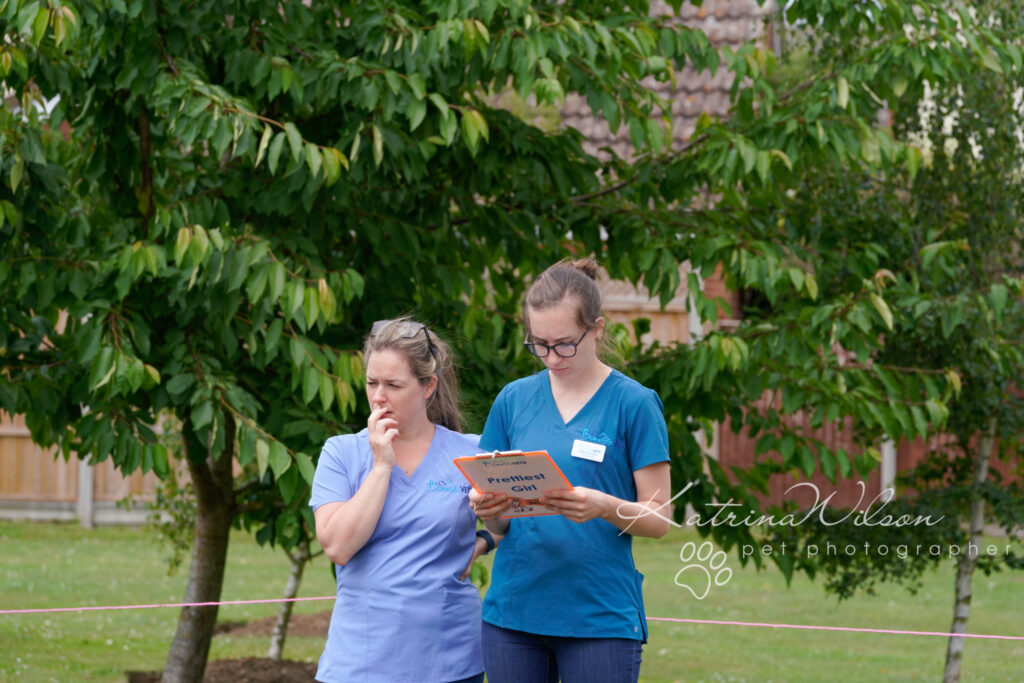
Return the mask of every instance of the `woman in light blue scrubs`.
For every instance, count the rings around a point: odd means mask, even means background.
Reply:
[[[470,486],[451,460],[477,452],[476,439],[461,434],[456,381],[449,347],[421,324],[407,319],[376,322],[364,346],[367,394],[372,411],[366,428],[357,434],[332,437],[325,444],[316,469],[311,498],[318,540],[337,569],[337,597],[316,680],[325,683],[357,681],[478,682],[484,678],[480,644],[480,598],[477,588],[466,578],[476,557],[494,545],[487,534],[476,535],[476,520],[466,499]]]
[[[480,440],[480,450],[547,450],[574,488],[545,495],[541,501],[560,514],[500,519],[511,502],[502,494],[470,494],[475,511],[493,533],[504,535],[494,561],[491,584],[483,605],[483,642],[485,666],[489,683],[525,681],[532,683],[634,683],[638,680],[642,645],[648,637],[641,593],[642,576],[634,567],[631,544],[633,536],[662,537],[669,528],[670,477],[667,429],[659,396],[601,361],[598,351],[605,332],[600,293],[596,285],[597,263],[589,259],[571,263],[563,262],[549,268],[531,285],[523,305],[527,349],[543,362],[545,370],[506,385],[494,402]]]

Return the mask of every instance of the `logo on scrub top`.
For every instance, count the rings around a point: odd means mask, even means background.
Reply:
[[[607,446],[613,445],[613,439],[604,432],[602,431],[600,434],[596,435],[592,433],[585,427],[582,431],[581,438],[588,441],[601,444]]]
[[[471,490],[471,485],[461,485],[455,482],[448,480],[428,480],[427,484],[428,490],[453,493],[467,493]]]

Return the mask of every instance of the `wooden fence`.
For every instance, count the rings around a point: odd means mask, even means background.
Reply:
[[[144,476],[140,472],[124,478],[108,460],[94,466],[72,457],[66,461],[52,449],[44,449],[33,443],[22,416],[10,416],[0,411],[0,519],[70,520],[79,519],[83,525],[143,522],[147,513],[143,503],[153,500],[156,477],[151,473]],[[118,503],[130,496],[136,503],[128,508]]]

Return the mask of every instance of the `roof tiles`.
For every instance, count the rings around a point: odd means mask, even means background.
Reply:
[[[715,75],[706,72],[698,73],[688,66],[676,73],[676,88],[667,82],[648,81],[649,86],[660,93],[668,102],[673,120],[673,146],[680,146],[692,135],[697,119],[703,111],[714,117],[723,117],[729,112],[729,92],[732,82],[731,74],[724,68],[719,68]],[[712,43],[717,46],[728,45],[735,48],[749,40],[765,37],[765,17],[773,11],[774,3],[769,0],[762,6],[755,0],[706,0],[699,8],[686,2],[681,8],[678,19],[689,26],[702,29]],[[580,131],[586,139],[584,149],[590,153],[603,157],[602,148],[609,147],[620,157],[631,157],[633,149],[629,139],[628,127],[623,126],[613,135],[604,119],[593,115],[584,98],[575,95],[568,97],[562,111],[563,123]],[[674,12],[665,0],[652,0],[650,13],[655,16],[671,16]]]
[[[697,118],[705,111],[712,117],[724,118],[729,112],[732,78],[727,69],[721,68],[713,75],[707,72],[697,73],[689,66],[676,74],[676,88],[667,83],[648,80],[648,85],[662,94],[669,104],[673,121],[672,146],[679,146],[692,136]],[[686,2],[677,17],[686,25],[702,29],[713,45],[737,48],[748,40],[765,38],[765,17],[774,10],[774,2],[769,0],[762,6],[755,0],[706,0],[699,8]],[[562,110],[563,123],[579,130],[585,138],[584,149],[593,154],[603,157],[602,147],[611,147],[619,157],[629,158],[633,150],[626,125],[612,134],[603,118],[593,116],[584,98],[571,95]],[[603,272],[599,281],[607,311],[625,311],[644,316],[662,310],[657,299],[653,299],[642,283],[636,287],[627,282],[610,280]],[[680,265],[680,288],[664,309],[664,314],[686,316],[686,276],[690,269],[688,262]],[[730,301],[733,317],[738,317],[738,297],[726,290],[717,271],[705,281],[706,292],[713,297],[723,297]],[[650,13],[655,16],[673,15],[672,9],[662,0],[652,0]],[[682,333],[677,331],[669,333],[675,337]]]

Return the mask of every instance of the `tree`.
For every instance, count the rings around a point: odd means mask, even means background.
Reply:
[[[893,275],[899,295],[891,298],[894,325],[872,359],[881,366],[918,366],[924,378],[946,376],[956,384],[945,420],[934,420],[929,428],[931,449],[924,461],[899,477],[906,494],[886,511],[890,514],[943,520],[939,524],[870,530],[871,541],[893,548],[943,548],[943,553],[865,554],[850,558],[798,557],[804,569],[828,576],[827,588],[843,598],[885,580],[904,582],[913,590],[922,571],[953,555],[956,559],[955,606],[950,633],[965,634],[971,599],[971,578],[975,569],[1024,568],[1024,559],[1012,553],[984,554],[981,536],[984,525],[995,525],[1011,537],[1024,521],[1024,496],[1019,475],[1008,480],[990,467],[998,458],[1019,464],[1024,408],[1018,380],[1024,373],[1021,332],[1024,327],[1024,261],[1020,252],[1024,230],[1024,79],[1020,66],[1021,15],[1015,3],[992,2],[954,14],[954,24],[945,34],[908,29],[908,39],[917,42],[943,40],[968,43],[960,28],[971,24],[988,26],[1004,37],[1016,57],[1010,69],[991,67],[943,87],[925,81],[898,93],[890,102],[895,136],[912,144],[921,162],[900,172],[828,177],[804,187],[795,202],[804,222],[828,226],[834,241],[860,240],[879,245],[880,266]],[[809,524],[795,534],[781,533],[775,538],[818,548],[826,540],[858,545],[866,539],[864,530]],[[943,680],[958,681],[965,638],[953,636],[949,642]],[[834,263],[828,278],[834,282],[854,274]],[[923,425],[929,417],[912,405],[908,418]]]
[[[980,555],[982,528],[993,523],[1010,537],[1024,522],[1024,493],[1019,476],[1008,481],[990,468],[998,456],[1011,463],[1020,461],[1024,407],[1018,380],[1024,375],[1021,331],[1024,327],[1024,261],[1020,249],[1024,239],[1024,79],[1019,68],[1008,74],[992,73],[943,92],[923,92],[915,109],[903,112],[901,127],[933,157],[910,186],[907,218],[918,226],[917,235],[932,233],[961,247],[941,278],[921,278],[921,288],[929,294],[934,304],[915,319],[911,316],[882,356],[889,358],[918,358],[929,367],[954,369],[964,388],[950,405],[950,417],[941,432],[948,447],[935,449],[905,480],[905,484],[918,491],[921,503],[940,510],[960,523],[954,613],[950,633],[966,633],[971,600],[971,577],[978,566],[987,574],[1002,567],[1024,569],[1024,558],[1012,554]],[[1019,9],[1006,3],[979,4],[974,20],[994,25],[1002,34],[1018,41],[1023,24]],[[944,681],[959,681],[964,638],[953,637],[948,644]],[[913,252],[893,247],[891,256],[913,258]],[[928,252],[918,253],[922,262],[929,258]]]
[[[763,305],[749,310],[737,331],[714,331],[691,349],[645,349],[631,357],[637,376],[660,389],[681,458],[674,461],[675,481],[700,483],[684,499],[709,518],[707,503],[732,499],[744,505],[738,518],[761,507],[752,493],[765,490],[771,473],[798,471],[808,476],[817,470],[831,478],[869,471],[879,458],[876,446],[881,438],[924,437],[944,422],[961,382],[957,373],[910,362],[879,363],[900,315],[932,298],[887,252],[890,241],[907,238],[913,226],[889,223],[876,229],[858,208],[870,196],[857,181],[882,176],[915,177],[923,163],[919,148],[876,120],[886,101],[896,102],[930,84],[954,84],[990,73],[1020,73],[1021,49],[942,3],[919,4],[788,3],[781,15],[808,41],[797,69],[788,55],[784,62],[752,45],[722,52],[724,65],[741,78],[733,84],[731,117],[724,121],[703,120],[684,148],[618,172],[619,180],[601,191],[620,193],[607,204],[633,211],[634,230],[609,233],[609,253],[618,255],[620,272],[640,276],[666,299],[675,289],[673,265],[686,259],[694,266],[689,284],[702,320],[716,321],[721,303],[702,296],[695,274],[720,268],[730,288],[756,292]],[[728,416],[735,430],[748,429],[764,459],[731,478],[711,461],[709,477],[703,473],[696,430]],[[847,419],[857,425],[858,453],[836,450],[791,424],[786,417],[801,412],[812,428]],[[930,256],[923,269],[940,274],[954,256],[957,244],[925,234],[917,247]],[[754,541],[747,526],[704,529],[725,546]],[[790,555],[772,557],[787,574],[798,566]],[[838,213],[849,230],[832,229]]]
[[[110,457],[121,470],[169,472],[168,452],[155,438],[159,417],[169,412],[182,424],[182,451],[197,498],[196,530],[186,602],[215,602],[220,595],[230,525],[256,525],[258,539],[298,545],[316,453],[326,436],[356,428],[366,414],[357,397],[362,378],[359,338],[373,320],[411,310],[473,338],[466,362],[483,370],[471,378],[479,394],[492,393],[511,361],[506,336],[524,274],[558,257],[566,234],[588,218],[564,198],[598,190],[597,163],[581,152],[577,133],[546,135],[511,115],[486,108],[488,88],[513,87],[551,101],[565,90],[602,89],[627,123],[649,111],[653,97],[638,81],[652,70],[645,60],[659,51],[649,19],[618,4],[582,6],[565,16],[518,3],[463,6],[445,3],[193,3],[138,1],[108,3],[4,2],[3,75],[21,104],[2,111],[3,245],[0,403],[6,411],[26,413],[35,439],[97,462]],[[205,663],[217,609],[184,608],[163,676],[168,680],[198,680]],[[52,112],[35,106],[58,96]]]
[[[777,449],[783,461],[744,473],[743,483],[756,485],[774,467],[843,472],[864,456],[832,453],[787,430],[778,416],[804,408],[823,420],[854,416],[895,435],[924,433],[900,402],[929,408],[928,422],[944,418],[945,382],[903,384],[890,379],[921,374],[915,367],[881,371],[867,362],[892,322],[874,245],[808,247],[806,226],[786,222],[787,190],[829,171],[918,166],[917,153],[873,124],[878,98],[894,96],[894,81],[948,83],[989,63],[1009,68],[1019,56],[983,27],[965,29],[969,46],[909,42],[902,27],[950,26],[951,16],[940,2],[884,3],[884,12],[855,2],[793,3],[786,13],[850,48],[826,69],[787,81],[763,46],[717,50],[700,31],[648,16],[646,2],[233,2],[8,0],[0,5],[6,42],[0,48],[0,70],[20,104],[0,111],[0,248],[0,407],[26,415],[34,439],[96,462],[110,457],[120,470],[168,472],[175,454],[186,461],[197,500],[196,529],[186,602],[212,602],[219,598],[231,524],[255,528],[258,538],[294,548],[311,522],[306,502],[317,451],[326,437],[362,424],[360,337],[372,321],[410,310],[461,338],[463,373],[477,426],[498,386],[529,366],[515,307],[530,275],[569,252],[595,252],[614,276],[640,280],[666,301],[678,287],[678,263],[688,261],[707,272],[722,263],[730,285],[760,289],[775,308],[735,334],[713,334],[695,348],[636,352],[634,371],[661,391],[669,414],[677,479],[704,482],[684,499],[698,506],[739,491],[720,469],[704,478],[693,425],[726,416],[771,435],[761,450]],[[577,92],[614,128],[628,127],[639,156],[599,160],[582,152],[576,131],[547,132],[489,104],[506,87],[546,105]],[[724,121],[705,118],[685,147],[667,149],[665,106],[642,79],[672,80],[681,65],[735,75],[732,116]],[[205,663],[217,608],[184,608],[164,672],[165,680],[198,680]],[[858,262],[866,274],[820,299],[816,263]],[[181,453],[168,453],[155,433],[162,414],[181,422]],[[743,411],[767,390],[781,393],[781,410]],[[701,317],[715,319],[718,303],[694,292]],[[856,353],[860,363],[841,365],[832,342]],[[725,544],[743,538],[743,530],[718,530]]]

